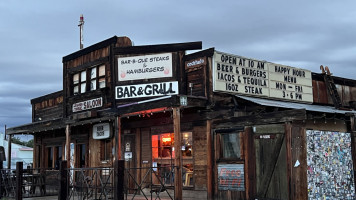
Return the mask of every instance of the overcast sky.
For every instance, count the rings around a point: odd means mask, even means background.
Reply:
[[[62,57],[79,50],[79,30],[78,26],[80,14],[84,14],[84,48],[113,36],[129,36],[136,46],[143,45],[202,41],[204,49],[214,47],[219,51],[242,56],[307,69],[320,74],[319,65],[327,65],[335,76],[356,79],[356,0],[342,1],[320,0],[307,1],[261,0],[238,1],[234,0],[219,1],[215,0],[181,0],[177,1],[163,0],[133,0],[129,1],[115,0],[111,1],[107,0],[96,1],[92,0],[60,1],[36,0],[29,1],[18,0],[0,1],[0,132],[4,132],[4,125],[11,127],[17,126],[31,122],[31,107],[30,100],[43,95],[62,90]]]

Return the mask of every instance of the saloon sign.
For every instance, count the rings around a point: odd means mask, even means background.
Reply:
[[[118,77],[119,81],[137,80],[144,79],[159,78],[172,77],[172,53],[162,53],[164,54],[145,55],[141,56],[127,57],[122,57],[118,58]]]
[[[145,97],[161,96],[168,95],[177,95],[178,93],[178,84],[177,80],[172,82],[163,82],[159,83],[141,84],[135,85],[117,86],[116,89],[116,99],[138,98]]]
[[[102,101],[102,97],[94,99],[93,99],[81,102],[80,102],[73,104],[72,109],[73,112],[78,112],[86,110],[88,110],[99,107],[102,107],[103,103]]]
[[[224,53],[215,51],[214,56],[214,91],[248,95],[255,96],[281,99],[293,101],[313,102],[311,72],[307,70],[292,67],[243,57]]]

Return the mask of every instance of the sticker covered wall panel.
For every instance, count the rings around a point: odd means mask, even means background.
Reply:
[[[308,181],[308,199],[355,199],[355,191],[351,147],[351,138],[350,133],[346,133],[310,130],[307,133],[307,163],[308,167],[307,171]]]

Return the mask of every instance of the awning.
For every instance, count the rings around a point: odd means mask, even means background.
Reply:
[[[325,113],[345,114],[348,113],[356,114],[356,110],[339,110],[333,107],[329,106],[316,105],[299,103],[289,102],[266,99],[251,97],[236,95],[237,97],[260,105],[267,106],[284,108],[297,109],[305,109],[308,111],[320,112]]]

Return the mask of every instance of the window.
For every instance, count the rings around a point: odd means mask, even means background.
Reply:
[[[78,145],[79,155],[79,166],[77,167],[82,168],[86,167],[85,166],[86,150],[86,145],[84,144],[80,144]]]
[[[241,159],[240,140],[240,134],[238,133],[224,133],[220,135],[220,140],[221,158],[228,159]]]
[[[162,133],[164,134],[151,135],[152,155],[152,160],[153,166],[156,166],[161,178],[163,176],[163,181],[168,184],[173,184],[174,182],[172,167],[174,164],[175,153],[174,148],[174,133]],[[183,186],[193,186],[193,161],[192,157],[193,153],[193,148],[192,132],[183,132],[182,135],[182,143],[181,148],[183,159],[183,169],[182,174]]]
[[[88,91],[93,91],[98,89],[99,88],[105,88],[106,86],[105,69],[105,65],[101,65],[99,66],[93,67],[75,74],[72,77],[73,90],[73,94],[75,95],[87,92]]]
[[[47,168],[53,168],[53,147],[47,147]]]
[[[101,141],[102,148],[101,149],[101,161],[107,161],[111,160],[112,154],[112,143],[111,139],[105,139]]]

